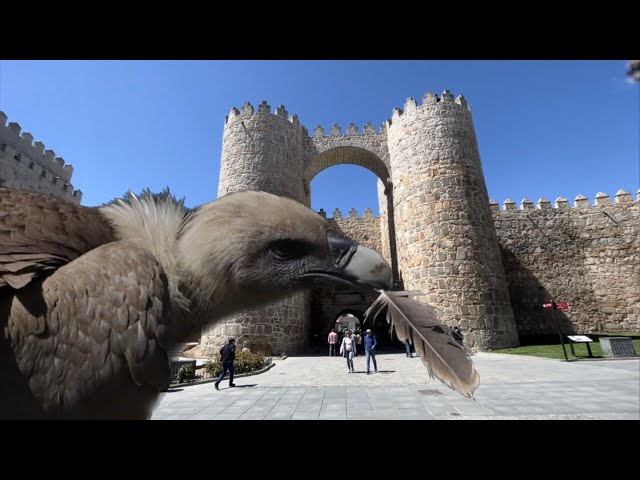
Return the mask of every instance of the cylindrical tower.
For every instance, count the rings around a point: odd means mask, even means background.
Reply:
[[[288,119],[284,106],[277,107],[275,115],[271,113],[269,105],[263,100],[256,113],[248,101],[239,111],[234,107],[225,121],[218,196],[245,190],[259,190],[291,198],[305,204],[306,196],[303,185],[303,144],[308,134],[295,115]],[[262,351],[266,353],[296,353],[304,350],[310,336],[309,294],[303,293],[290,296],[283,301],[259,308],[247,309],[226,319],[207,331],[203,331],[202,342],[205,351],[212,354],[212,348],[223,344],[228,337],[235,337],[239,347],[247,347],[254,351]]]
[[[454,100],[453,95],[446,89],[440,98],[430,92],[425,95],[421,107],[411,98],[406,103],[404,112],[395,108],[391,122],[387,125],[400,274],[406,290],[420,290],[426,294],[421,299],[436,308],[442,321],[450,325],[459,324],[465,335],[465,342],[468,346],[483,350],[516,346],[519,342],[481,164],[471,115],[466,100],[461,96]]]

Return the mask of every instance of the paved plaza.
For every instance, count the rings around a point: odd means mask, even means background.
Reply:
[[[235,379],[236,388],[229,388],[227,377],[220,385],[220,391],[215,391],[213,383],[181,387],[163,393],[152,415],[152,420],[179,419],[202,420],[336,419],[440,419],[444,420],[465,419],[640,419],[640,359],[583,360],[571,362],[524,356],[488,353],[478,353],[472,357],[481,378],[481,383],[475,394],[475,401],[461,396],[437,380],[430,379],[426,368],[418,357],[407,358],[404,353],[378,353],[378,373],[366,375],[364,355],[354,358],[356,373],[347,373],[346,361],[341,357],[315,356],[298,356],[276,361],[276,365],[265,373]]]

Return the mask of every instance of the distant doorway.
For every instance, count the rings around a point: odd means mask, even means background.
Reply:
[[[361,330],[361,320],[356,314],[349,312],[341,312],[336,318],[334,325],[335,330],[339,333],[348,330],[354,331],[357,329]]]

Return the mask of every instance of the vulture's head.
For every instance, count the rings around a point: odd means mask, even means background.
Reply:
[[[206,301],[207,296],[215,295],[217,304],[226,302],[219,296],[226,295],[233,301],[251,304],[260,303],[293,291],[316,286],[338,284],[348,285],[365,284],[378,289],[391,288],[392,276],[388,263],[377,253],[330,229],[327,221],[307,207],[293,200],[261,192],[248,191],[230,194],[196,209],[183,227],[177,246],[179,268],[192,278],[191,285],[198,285],[196,294]]]

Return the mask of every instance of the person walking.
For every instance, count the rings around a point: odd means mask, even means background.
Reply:
[[[354,373],[353,357],[355,353],[356,345],[355,339],[354,339],[350,330],[347,330],[345,337],[343,337],[342,343],[340,347],[340,353],[346,357],[348,369],[348,373]]]
[[[328,336],[329,352],[329,356],[335,356],[336,354],[336,348],[338,340],[338,336],[335,330],[336,329],[332,329]]]
[[[233,387],[236,385],[233,383],[234,373],[234,367],[233,363],[235,358],[235,353],[236,347],[234,338],[228,339],[228,344],[223,347],[220,351],[221,357],[222,371],[219,377],[215,383],[215,389],[219,391],[219,385],[228,370],[230,378],[229,383],[229,387]]]
[[[364,344],[365,353],[366,359],[366,373],[370,375],[370,360],[373,360],[374,370],[377,373],[377,364],[375,356],[375,350],[377,346],[377,337],[373,333],[371,329],[367,329],[366,334],[363,340]]]
[[[406,356],[409,358],[413,357],[412,356],[411,351],[411,345],[408,339],[405,339],[404,344],[406,352]]]

